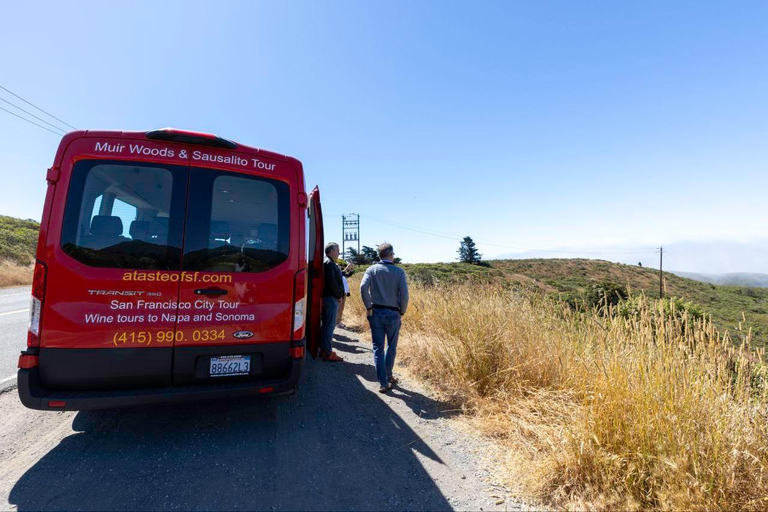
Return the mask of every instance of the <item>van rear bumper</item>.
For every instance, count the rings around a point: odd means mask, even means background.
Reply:
[[[90,391],[67,391],[46,389],[42,386],[38,367],[18,370],[18,391],[22,404],[30,409],[43,410],[89,410],[130,407],[141,405],[168,403],[178,403],[199,400],[254,396],[267,396],[292,391],[297,385],[303,365],[304,359],[290,359],[288,370],[281,378],[275,379],[253,380],[216,384],[173,386],[154,388],[126,389]],[[50,406],[50,402],[59,402],[58,406]]]

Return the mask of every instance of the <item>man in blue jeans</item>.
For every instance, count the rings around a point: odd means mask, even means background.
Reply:
[[[385,243],[378,247],[378,253],[381,261],[367,269],[361,283],[361,293],[363,302],[367,311],[367,317],[371,328],[374,356],[374,362],[380,387],[378,392],[385,393],[398,382],[393,373],[401,320],[407,309],[409,297],[405,272],[394,264],[394,252],[391,244]],[[385,338],[388,346],[385,353]]]
[[[333,242],[326,244],[325,251],[326,257],[323,264],[324,278],[324,285],[322,302],[320,356],[323,360],[333,362],[343,361],[344,360],[333,351],[332,346],[334,331],[336,324],[336,318],[340,301],[344,295],[344,290],[341,271],[336,262],[339,255],[339,245]]]

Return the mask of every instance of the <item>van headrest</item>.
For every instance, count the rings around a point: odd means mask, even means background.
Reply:
[[[210,239],[219,239],[224,240],[230,238],[230,227],[228,222],[224,221],[211,221],[210,228]]]
[[[147,236],[149,229],[149,221],[132,221],[129,229],[129,233],[132,239],[137,240],[145,240]]]
[[[263,223],[259,225],[258,232],[258,238],[264,241],[276,241],[278,237],[278,228],[277,224],[271,223]]]
[[[123,228],[122,220],[118,216],[99,215],[92,217],[90,229],[91,234],[97,236],[122,236]]]

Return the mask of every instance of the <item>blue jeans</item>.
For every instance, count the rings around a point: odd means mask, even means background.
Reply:
[[[334,331],[336,324],[336,317],[339,306],[338,300],[331,296],[322,298],[321,332],[320,348],[323,353],[330,354],[332,351],[332,343]]]
[[[391,378],[395,361],[398,337],[401,324],[401,318],[399,312],[393,310],[383,309],[375,309],[372,316],[368,317],[371,328],[373,346],[374,362],[376,369],[378,381],[382,387],[387,387],[389,378]],[[387,340],[386,354],[385,351],[385,336]]]

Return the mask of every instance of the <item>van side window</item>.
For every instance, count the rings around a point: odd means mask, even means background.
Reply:
[[[76,164],[72,173],[62,229],[61,247],[68,255],[89,266],[111,268],[134,269],[178,270],[180,265],[181,237],[184,209],[184,195],[186,184],[186,169],[152,165],[97,161],[83,161]]]
[[[290,219],[288,184],[279,181],[236,173],[192,168],[190,179],[189,203],[183,264],[184,270],[258,273],[266,271],[288,260]]]

